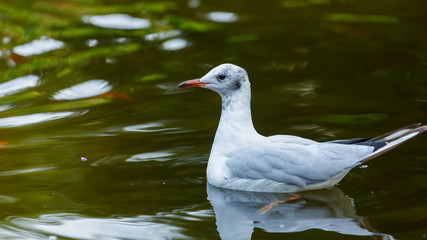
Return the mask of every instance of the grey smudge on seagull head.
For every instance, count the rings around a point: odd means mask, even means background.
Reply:
[[[205,87],[210,89],[218,93],[222,96],[226,96],[229,95],[234,94],[235,91],[241,90],[242,86],[247,85],[248,89],[250,85],[247,73],[244,69],[240,67],[233,64],[225,63],[227,64],[222,64],[214,68],[199,80],[199,81],[209,83]]]

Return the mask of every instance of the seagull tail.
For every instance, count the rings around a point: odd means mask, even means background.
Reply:
[[[372,144],[379,143],[383,143],[384,145],[376,150],[361,161],[363,163],[388,151],[406,141],[427,130],[427,125],[421,126],[421,123],[417,123],[410,125],[393,131],[377,137],[369,139],[363,142]]]

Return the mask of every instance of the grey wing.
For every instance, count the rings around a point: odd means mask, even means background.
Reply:
[[[369,146],[355,146],[330,143],[319,143],[306,145],[282,143],[282,144],[268,142],[259,144],[249,144],[229,156],[227,163],[233,177],[256,180],[261,179],[267,179],[277,182],[300,186],[302,187],[311,184],[325,181],[360,164],[360,160],[372,153],[374,148]]]

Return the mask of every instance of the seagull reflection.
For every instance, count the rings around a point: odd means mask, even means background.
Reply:
[[[352,199],[345,196],[339,188],[335,187],[331,189],[305,192],[300,193],[302,197],[298,200],[289,202],[275,206],[263,215],[256,212],[269,203],[278,201],[292,197],[294,195],[287,193],[265,193],[238,191],[219,188],[207,184],[208,199],[212,205],[216,216],[216,222],[218,230],[222,240],[250,240],[255,226],[269,232],[279,232],[284,233],[299,232],[311,229],[321,229],[325,231],[332,231],[343,234],[362,236],[374,236],[380,239],[394,239],[392,236],[384,234],[378,233],[371,229],[364,218],[356,215]]]

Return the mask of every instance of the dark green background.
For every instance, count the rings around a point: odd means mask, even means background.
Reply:
[[[39,76],[40,82],[37,86],[0,98],[1,104],[9,109],[0,111],[0,120],[8,117],[55,112],[76,112],[74,116],[15,127],[0,126],[0,238],[5,239],[68,239],[190,239],[219,239],[212,207],[206,197],[205,167],[220,113],[220,99],[215,93],[201,89],[188,91],[174,89],[179,82],[202,76],[212,67],[225,62],[231,62],[244,67],[249,74],[252,85],[254,125],[261,134],[293,134],[320,141],[373,136],[416,122],[427,122],[427,2],[412,0],[377,1],[345,0],[220,1],[216,0],[166,1],[56,0],[0,1],[0,83],[31,74]],[[427,135],[425,134],[370,162],[367,167],[354,169],[339,185],[344,194],[353,200],[357,213],[376,230],[399,239],[424,239],[427,233],[426,175],[427,161]],[[119,13],[150,20],[151,28],[133,30],[104,28],[83,21],[83,16],[112,14]],[[113,87],[109,94],[76,100],[54,100],[54,93],[92,79],[103,79]],[[314,229],[295,233],[269,233],[256,228],[252,239],[370,239]],[[24,58],[11,53],[13,49],[43,36],[63,42],[63,48]],[[207,15],[217,11],[233,13],[238,17],[231,22],[214,22]],[[164,42],[174,38],[182,39],[187,45],[182,49],[164,50]],[[147,41],[145,35],[172,30],[178,31],[170,38]],[[152,155],[139,155],[138,161],[125,161],[135,155],[148,153]],[[97,45],[90,47],[87,40],[97,40]]]

